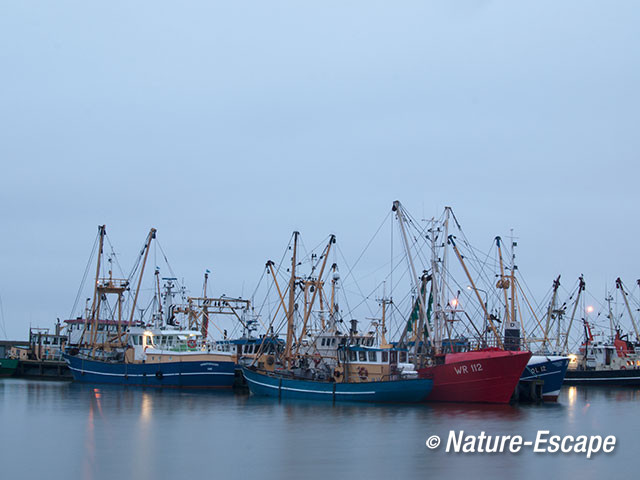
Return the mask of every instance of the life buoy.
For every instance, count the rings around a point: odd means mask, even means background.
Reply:
[[[189,339],[187,342],[187,346],[190,348],[196,348],[196,340],[194,339]]]
[[[364,367],[360,367],[358,370],[358,374],[360,378],[360,379],[364,380],[368,378],[368,370]]]
[[[266,361],[267,365],[271,366],[274,365],[275,361],[274,357],[272,355],[268,355],[270,356],[267,356]]]
[[[333,376],[336,378],[340,378],[340,377],[342,374],[340,370],[336,369],[335,369],[333,373]]]
[[[626,367],[625,366],[621,366],[621,370],[626,370]]]

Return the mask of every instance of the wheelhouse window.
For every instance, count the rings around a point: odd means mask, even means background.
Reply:
[[[359,351],[358,353],[360,363],[361,362],[366,362],[366,352],[364,351]]]
[[[368,357],[370,362],[375,362],[376,360],[376,353],[375,351],[372,351],[368,352]]]
[[[353,362],[357,360],[357,355],[355,351],[351,351],[350,349],[349,354],[349,360]]]
[[[382,361],[383,363],[387,363],[389,359],[389,353],[385,351],[383,351],[382,354]]]

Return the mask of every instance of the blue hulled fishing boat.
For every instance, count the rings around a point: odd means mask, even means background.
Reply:
[[[131,363],[102,361],[64,354],[75,381],[86,383],[101,383],[143,386],[185,388],[229,388],[233,387],[235,363],[231,361],[224,362],[207,360],[201,361],[186,361],[159,363]]]
[[[325,381],[296,378],[289,375],[263,371],[261,372],[251,368],[243,367],[243,374],[252,394],[288,399],[320,400],[338,402],[403,403],[415,403],[424,401],[431,391],[433,381],[429,379],[419,379],[415,378],[394,380],[351,382]]]
[[[106,232],[105,226],[99,226],[97,263],[92,305],[87,309],[85,318],[74,324],[82,329],[70,333],[80,333],[79,338],[73,338],[63,357],[69,366],[75,381],[87,383],[101,383],[163,387],[207,388],[232,388],[235,378],[235,355],[230,352],[212,351],[201,331],[181,326],[175,316],[179,310],[173,303],[173,278],[168,278],[164,293],[160,292],[159,268],[156,268],[156,282],[155,312],[150,323],[146,323],[141,319],[134,322],[134,314],[151,242],[155,237],[156,229],[151,229],[140,254],[137,286],[134,292],[128,320],[123,317],[124,298],[130,290],[131,278],[115,279],[112,275],[113,258],[109,259],[108,275],[101,275],[103,249]],[[109,298],[116,296],[115,305],[109,305]],[[163,297],[165,301],[164,309],[161,301]]]
[[[144,386],[183,388],[232,388],[235,376],[235,357],[230,353],[207,351],[199,331],[175,330],[163,329],[155,332],[132,326],[127,332],[130,342],[125,348],[117,348],[110,352],[87,349],[71,349],[63,356],[71,371],[75,381],[85,383],[101,383]],[[154,338],[163,339],[162,343],[156,347]]]
[[[530,359],[520,379],[523,380],[543,380],[542,393],[543,400],[552,401],[556,401],[564,381],[569,364],[570,358],[565,356],[539,355],[533,355]]]
[[[431,392],[433,382],[431,378],[419,379],[412,365],[399,363],[399,351],[391,348],[374,348],[370,336],[357,334],[357,320],[351,320],[352,328],[348,334],[338,335],[335,304],[335,284],[339,277],[333,264],[332,286],[328,325],[324,323],[324,316],[319,318],[319,332],[311,332],[309,321],[318,293],[327,281],[322,278],[335,237],[330,235],[328,243],[319,257],[312,257],[316,263],[311,270],[318,274],[303,282],[296,276],[298,233],[294,231],[288,292],[290,300],[286,306],[272,261],[267,262],[267,266],[274,280],[286,318],[287,336],[283,351],[275,353],[266,353],[266,335],[251,365],[242,368],[245,379],[252,394],[287,399],[303,399],[307,400],[396,403],[422,402]],[[303,312],[300,317],[300,334],[296,335],[296,311]],[[303,292],[303,306],[298,309],[296,303],[297,292]]]

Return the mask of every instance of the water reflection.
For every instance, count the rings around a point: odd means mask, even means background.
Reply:
[[[287,401],[221,392],[180,391],[5,380],[0,382],[0,419],[3,431],[11,434],[0,436],[0,449],[3,453],[3,478],[83,478],[97,480],[119,478],[143,479],[200,477],[205,470],[230,478],[277,477],[325,478],[333,476],[361,478],[391,478],[421,475],[432,477],[482,473],[496,476],[543,477],[553,470],[559,476],[589,478],[605,475],[635,460],[635,435],[633,422],[619,411],[630,412],[640,399],[640,388],[567,387],[562,390],[558,404],[530,405],[435,404],[415,405],[370,405]],[[533,435],[541,428],[560,434],[617,434],[621,447],[614,457],[599,457],[587,463],[576,457],[538,456],[532,454],[454,457],[442,451],[428,451],[423,443],[431,433],[446,437],[451,429],[472,433]],[[33,461],[33,452],[37,452],[38,461]]]

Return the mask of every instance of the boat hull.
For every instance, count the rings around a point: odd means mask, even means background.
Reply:
[[[71,371],[75,381],[85,383],[95,383],[172,388],[231,388],[234,382],[235,366],[234,361],[190,361],[151,363],[115,363],[96,360],[91,360],[77,356],[72,356],[65,354],[63,356]]]
[[[570,358],[562,356],[555,356],[533,355],[527,364],[520,380],[533,380],[538,379],[544,381],[542,388],[542,398],[546,401],[557,401],[560,390],[563,384],[569,363]]]
[[[16,359],[4,358],[0,358],[0,377],[5,377],[12,376],[17,368],[18,364],[18,360]]]
[[[640,385],[640,369],[627,369],[623,370],[568,370],[565,379],[565,383],[571,385],[600,385],[623,386],[636,386]]]
[[[427,397],[428,402],[499,403],[505,404],[509,402],[527,363],[531,356],[531,352],[493,350],[479,351],[445,354],[445,363],[419,369],[418,374],[421,378],[432,376],[434,383],[432,393]]]
[[[413,379],[355,383],[341,383],[294,379],[277,375],[265,374],[243,367],[243,374],[252,394],[260,396],[267,396],[286,399],[317,400],[335,402],[399,403],[417,403],[423,401],[430,393],[433,383],[431,379]]]

